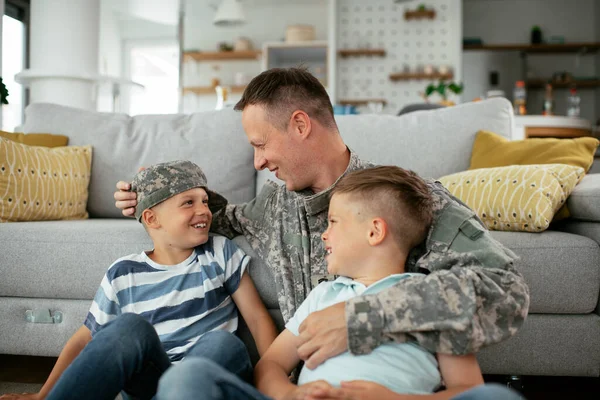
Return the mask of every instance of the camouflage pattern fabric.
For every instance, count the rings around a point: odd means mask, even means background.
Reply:
[[[434,222],[425,243],[412,251],[407,261],[406,270],[425,272],[429,275],[402,280],[396,285],[377,294],[355,298],[346,303],[349,349],[353,354],[366,354],[385,341],[415,341],[432,352],[466,354],[479,350],[483,346],[498,342],[513,335],[524,322],[529,308],[529,292],[523,278],[513,266],[516,256],[493,238],[471,210],[447,192],[440,183],[429,180],[428,184],[435,199]],[[231,238],[242,233],[256,252],[273,271],[281,311],[285,322],[291,317],[318,280],[327,275],[324,246],[320,236],[327,228],[329,195],[334,185],[325,191],[315,194],[310,191],[291,192],[269,180],[255,200],[242,205],[229,205],[213,215],[212,230]],[[352,153],[346,173],[375,166]]]
[[[200,167],[190,161],[178,160],[153,165],[137,173],[132,182],[131,191],[136,192],[138,203],[135,214],[136,219],[140,221],[143,211],[156,205],[178,194],[194,188],[204,187],[209,197],[209,207],[211,211],[222,209],[226,202],[225,198],[214,192],[208,190],[206,177]]]

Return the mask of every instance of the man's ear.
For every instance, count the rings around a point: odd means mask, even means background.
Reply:
[[[145,209],[142,214],[141,218],[144,224],[149,228],[156,229],[161,227],[157,214],[151,209]]]
[[[371,246],[376,246],[382,243],[388,235],[388,228],[387,223],[383,219],[378,217],[371,220],[369,227],[368,236],[368,241]]]
[[[307,113],[301,110],[297,110],[293,112],[291,117],[289,126],[293,133],[297,134],[301,138],[306,138],[310,134],[312,127],[310,118]]]

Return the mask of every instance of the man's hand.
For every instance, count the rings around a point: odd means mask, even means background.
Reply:
[[[305,361],[305,366],[312,370],[328,359],[347,351],[348,344],[347,333],[347,326],[345,316],[345,303],[339,303],[317,312],[311,313],[303,322],[299,328],[299,336],[301,345],[298,348],[298,354],[299,358]]]
[[[333,388],[329,383],[323,380],[320,380],[297,386],[291,391],[286,394],[281,400],[308,400],[313,398],[312,393],[325,391]]]
[[[311,399],[360,400],[400,400],[404,399],[408,400],[412,396],[398,394],[379,384],[367,381],[356,380],[356,381],[341,382],[341,388],[336,388],[332,387],[328,388],[320,388],[311,394]]]
[[[12,393],[8,393],[10,394],[5,394],[0,396],[0,400],[40,400],[43,398],[37,393],[24,393],[20,394]]]
[[[121,209],[124,216],[133,216],[135,213],[135,208],[137,205],[137,193],[128,191],[131,189],[131,184],[127,182],[123,181],[119,181],[116,185],[118,191],[114,192],[115,206],[120,209]],[[138,172],[144,170],[144,167],[140,167]]]

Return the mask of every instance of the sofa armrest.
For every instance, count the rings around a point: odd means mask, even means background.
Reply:
[[[578,220],[600,222],[600,174],[587,174],[575,188],[567,200],[567,204],[571,217]]]

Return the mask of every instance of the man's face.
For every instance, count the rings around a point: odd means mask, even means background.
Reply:
[[[328,217],[328,229],[322,234],[326,255],[325,255],[329,273],[335,275],[341,275],[353,278],[361,277],[360,269],[364,266],[363,258],[370,252],[368,240],[369,231],[368,218],[363,218],[358,215],[360,205],[347,194],[334,194],[330,202]]]
[[[280,130],[269,121],[264,107],[259,105],[247,105],[242,112],[242,124],[249,141],[254,149],[254,167],[258,170],[267,169],[275,173],[278,179],[284,180],[287,190],[294,191],[300,190],[310,187],[311,182],[307,175],[308,158],[300,137],[291,129],[284,131]]]
[[[156,215],[161,226],[160,231],[160,237],[166,241],[165,245],[169,245],[178,249],[190,249],[204,243],[208,240],[208,234],[212,219],[212,214],[208,206],[208,196],[206,192],[203,188],[195,188],[181,193],[174,196],[152,208]]]

